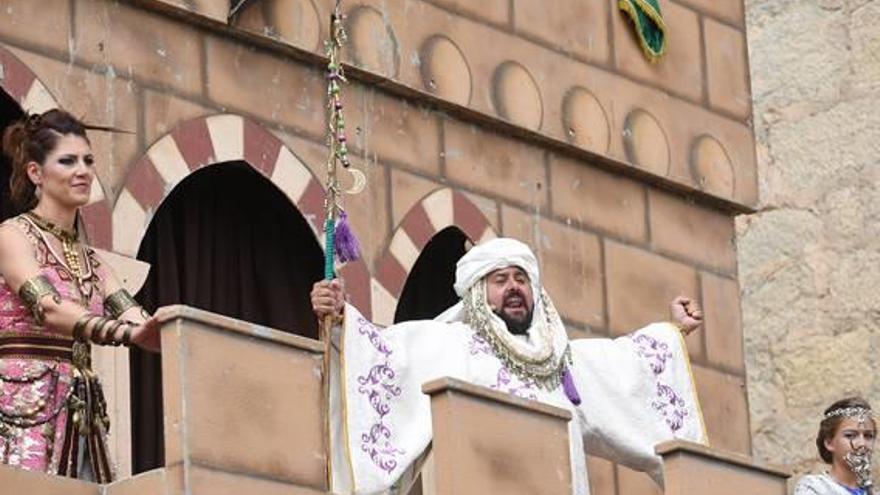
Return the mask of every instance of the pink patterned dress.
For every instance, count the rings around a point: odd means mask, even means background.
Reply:
[[[90,350],[87,344],[75,343],[69,335],[56,332],[37,324],[32,313],[0,277],[0,463],[23,469],[83,478],[104,483],[112,480],[112,472],[106,450],[106,435],[109,425],[100,384],[90,368]],[[45,275],[64,299],[76,302],[95,314],[103,314],[102,269],[92,249],[83,247],[83,278],[76,277],[49,243],[45,233],[26,216],[19,216],[4,222],[22,230],[33,245],[35,257]]]

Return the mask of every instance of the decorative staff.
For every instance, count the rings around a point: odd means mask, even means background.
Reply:
[[[364,173],[351,166],[349,159],[341,90],[342,84],[347,82],[339,58],[340,52],[347,38],[340,9],[341,0],[337,0],[331,17],[330,30],[330,39],[325,42],[326,54],[328,59],[327,72],[328,124],[328,149],[325,208],[324,234],[325,240],[324,279],[329,280],[335,279],[335,262],[345,263],[359,259],[360,255],[359,244],[351,228],[341,202],[342,194],[357,194],[364,189],[366,182]],[[324,345],[322,382],[324,402],[324,436],[326,444],[327,474],[328,489],[332,487],[332,474],[329,418],[330,382],[331,329],[334,323],[333,316],[328,315],[321,324],[321,337]],[[352,175],[353,183],[352,188],[342,191],[337,174],[339,166]]]

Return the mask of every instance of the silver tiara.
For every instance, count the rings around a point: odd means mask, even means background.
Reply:
[[[861,406],[848,407],[835,409],[825,414],[825,420],[833,417],[856,418],[865,419],[874,417],[872,410]]]

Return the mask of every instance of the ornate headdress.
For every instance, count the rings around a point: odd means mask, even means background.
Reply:
[[[824,417],[827,419],[838,417],[852,419],[857,419],[860,424],[866,423],[868,419],[874,419],[874,412],[869,408],[858,406],[852,406],[850,407],[837,408],[827,412]]]

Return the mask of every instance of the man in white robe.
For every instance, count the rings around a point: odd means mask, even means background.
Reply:
[[[457,262],[455,289],[462,300],[433,320],[406,322],[383,328],[370,323],[353,307],[344,303],[344,294],[338,281],[316,283],[312,292],[313,309],[320,318],[332,313],[343,323],[334,329],[335,349],[331,378],[331,428],[333,492],[375,495],[387,491],[428,446],[431,438],[430,398],[421,392],[422,383],[446,376],[571,410],[574,419],[569,423],[573,494],[589,494],[584,451],[646,472],[662,485],[661,461],[652,448],[658,443],[678,438],[706,444],[705,430],[682,334],[699,326],[702,316],[696,304],[685,298],[677,298],[671,309],[676,323],[655,323],[618,339],[569,339],[551,300],[542,289],[537,261],[528,246],[516,240],[499,238],[474,247]]]

